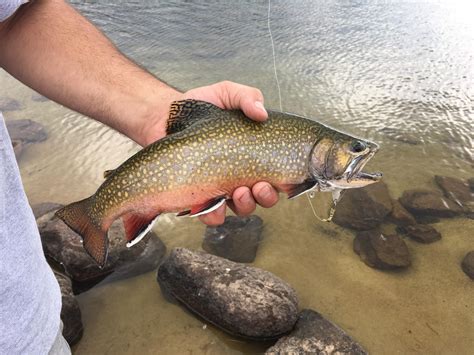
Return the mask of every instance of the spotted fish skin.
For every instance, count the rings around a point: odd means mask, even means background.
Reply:
[[[128,233],[127,239],[133,239],[140,229],[159,214],[190,210],[216,198],[229,198],[238,186],[251,186],[260,181],[268,181],[280,191],[286,192],[312,178],[313,164],[326,164],[328,152],[336,156],[336,162],[342,159],[345,165],[346,154],[335,153],[335,142],[339,145],[352,142],[354,138],[317,122],[298,116],[269,110],[269,118],[264,122],[252,122],[239,110],[222,110],[210,104],[191,100],[178,103],[178,111],[171,117],[168,132],[176,132],[161,139],[141,150],[109,174],[107,178],[94,195],[87,199],[70,205],[58,211],[57,215],[83,237],[86,249],[99,264],[105,263],[107,245],[106,232],[115,219],[122,216]],[[311,157],[319,143],[322,156]],[[106,239],[100,243],[89,239]],[[88,231],[93,225],[93,232]]]

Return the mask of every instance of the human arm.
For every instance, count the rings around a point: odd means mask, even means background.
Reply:
[[[185,98],[193,98],[208,101],[224,108],[240,108],[251,118],[259,120],[265,119],[267,115],[263,107],[263,98],[260,92],[256,89],[228,82],[195,89],[182,93],[162,82],[121,54],[113,44],[95,27],[64,1],[58,0],[35,0],[19,9],[16,14],[0,24],[0,66],[22,82],[55,101],[95,119],[126,135],[141,145],[146,145],[164,136],[170,102]],[[232,207],[239,214],[249,214],[255,209],[255,199],[262,205],[268,207],[274,204],[278,199],[276,191],[266,183],[258,183],[252,188],[253,196],[248,188],[242,187],[234,191]],[[224,220],[225,206],[220,209],[201,218],[206,224],[219,224]],[[260,103],[261,107],[256,106],[256,102]]]

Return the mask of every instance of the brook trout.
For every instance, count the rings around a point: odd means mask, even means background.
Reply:
[[[361,170],[378,149],[376,144],[338,131],[315,121],[291,114],[270,111],[268,121],[255,123],[238,110],[223,110],[209,103],[195,100],[186,100],[172,103],[166,136],[141,150],[113,171],[106,172],[106,179],[93,196],[71,204],[57,211],[56,215],[83,238],[84,248],[101,267],[106,262],[108,246],[107,231],[115,219],[122,217],[129,246],[138,242],[151,228],[159,214],[174,212],[181,216],[196,216],[213,211],[231,197],[234,190],[240,186],[251,186],[260,181],[267,181],[279,191],[287,193],[290,199],[312,190],[335,191],[337,196],[342,189],[360,187],[379,181],[381,174],[362,173]]]

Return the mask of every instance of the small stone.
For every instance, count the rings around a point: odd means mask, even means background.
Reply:
[[[386,184],[382,182],[370,185],[364,188],[354,189],[348,190],[341,199],[338,204],[336,210],[333,220],[336,224],[346,227],[358,230],[369,230],[375,228],[381,224],[384,219],[392,210],[392,202]]]
[[[447,198],[437,191],[418,189],[404,191],[403,195],[399,200],[402,205],[409,211],[415,215],[429,215],[439,217],[453,217],[462,213],[462,208]]]
[[[63,323],[63,330],[62,334],[70,346],[74,345],[82,338],[83,332],[83,327],[81,313],[78,302],[74,296],[71,281],[67,276],[58,272],[54,271],[54,273],[59,284],[61,291],[62,298],[61,319]]]
[[[368,266],[379,269],[392,269],[408,267],[411,263],[410,253],[404,241],[396,235],[382,234],[380,230],[376,229],[375,230],[359,232],[357,234],[353,244],[353,249]]]
[[[58,203],[50,202],[46,202],[42,203],[35,204],[31,206],[31,207],[36,220],[37,219],[49,212],[54,211],[64,206],[64,205]]]
[[[305,309],[300,314],[294,329],[290,334],[279,339],[277,343],[267,350],[265,354],[322,354],[326,355],[333,354],[351,354],[360,355],[368,353],[343,330],[313,310]]]
[[[85,251],[82,244],[82,238],[68,227],[64,222],[54,216],[55,209],[38,218],[37,222],[45,255],[49,259],[59,264],[64,268],[65,272],[72,280],[75,295],[85,291],[102,281],[107,282],[133,277],[156,269],[164,256],[166,248],[162,242],[153,232],[149,232],[141,242],[130,248],[126,247],[126,240],[123,225],[119,220],[114,222],[108,232],[109,250],[107,261],[102,270]]]
[[[468,252],[464,258],[463,259],[461,265],[462,269],[466,275],[468,275],[473,281],[474,279],[474,250],[469,252]]]
[[[392,211],[390,215],[388,217],[389,221],[399,226],[403,226],[412,225],[416,224],[416,221],[412,214],[405,209],[400,203],[400,202],[396,200],[392,200]]]
[[[22,109],[23,109],[23,105],[18,101],[14,99],[8,98],[4,97],[6,98],[0,98],[0,112],[16,111]]]
[[[12,140],[12,144],[16,160],[18,161],[21,154],[23,150],[23,143],[19,140]]]
[[[458,204],[459,206],[464,207],[469,204],[474,203],[474,193],[472,192],[468,182],[457,178],[435,175],[435,181],[440,187],[443,191],[446,197],[450,198],[454,202]]]
[[[171,254],[159,267],[157,279],[164,293],[173,297],[199,316],[227,332],[237,336],[259,340],[263,340],[276,338],[291,330],[296,321],[298,313],[298,305],[296,293],[287,283],[269,272],[202,252],[195,252],[182,248],[177,248],[172,250]]]
[[[259,244],[262,239],[263,222],[261,218],[255,215],[245,217],[227,216],[223,225],[215,227],[207,227],[202,245],[202,248],[209,253],[215,255],[234,261],[249,263],[254,261],[255,259]]]
[[[397,228],[397,231],[401,233],[406,235],[415,241],[422,243],[428,244],[441,239],[441,234],[433,227],[429,225],[425,224],[418,224],[414,225],[406,226]]]
[[[6,121],[6,126],[12,141],[20,140],[23,144],[28,143],[34,143],[44,141],[47,137],[47,133],[42,125],[34,121],[27,119],[22,119],[18,120],[10,120]]]

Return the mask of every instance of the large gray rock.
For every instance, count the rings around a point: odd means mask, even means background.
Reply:
[[[364,263],[371,267],[379,269],[395,269],[408,267],[411,263],[409,251],[404,241],[396,235],[383,234],[380,230],[376,229],[375,230],[358,232],[353,244],[353,249],[360,257]]]
[[[58,203],[52,202],[43,202],[45,203],[40,203],[32,205],[31,206],[31,207],[36,220],[37,219],[42,216],[49,212],[58,210],[60,208],[64,206],[64,205]]]
[[[369,230],[375,228],[381,224],[384,219],[392,210],[392,202],[386,184],[381,182],[363,188],[347,190],[337,206],[333,221],[337,224],[346,227],[358,230]]]
[[[368,354],[365,350],[346,333],[340,328],[323,317],[317,312],[306,309],[301,312],[294,329],[289,335],[283,337],[273,346],[266,351],[266,354],[319,354],[324,355],[335,354]]]
[[[462,269],[465,273],[467,275],[473,280],[474,280],[474,250],[466,254],[466,255],[463,259],[461,265]]]
[[[224,223],[216,227],[207,227],[203,241],[202,248],[209,253],[215,255],[237,262],[244,262],[249,263],[255,260],[258,247],[262,239],[263,222],[261,218],[255,215],[245,217],[227,216]]]
[[[168,259],[163,262],[159,268],[157,278],[164,293],[172,296],[192,311],[206,320],[224,330],[236,336],[258,340],[264,340],[278,337],[291,330],[297,319],[297,297],[295,291],[282,280],[269,272],[201,252],[195,252],[182,248],[176,248],[171,253]]]
[[[415,215],[427,215],[439,217],[453,217],[462,213],[463,211],[461,207],[444,196],[438,191],[419,189],[405,190],[403,194],[399,200],[402,205],[409,211]]]
[[[83,327],[81,313],[78,303],[73,293],[71,280],[65,275],[55,271],[53,271],[59,284],[61,291],[62,298],[61,319],[63,323],[63,335],[66,340],[71,346],[77,343],[82,338],[83,332]]]
[[[43,141],[47,138],[47,134],[43,126],[36,122],[29,119],[21,119],[19,120],[10,120],[6,121],[6,126],[12,141],[20,140],[23,144],[30,143],[34,143]]]
[[[23,105],[17,100],[11,98],[5,97],[1,98],[0,99],[0,112],[14,111],[19,110],[23,108]]]
[[[82,238],[59,219],[54,216],[54,210],[38,218],[37,222],[40,233],[44,251],[46,256],[62,266],[66,274],[72,279],[74,292],[76,294],[83,292],[102,281],[113,281],[131,277],[156,269],[164,256],[166,248],[162,242],[152,231],[139,243],[127,249],[123,225],[120,221],[116,221],[109,230],[108,236],[109,240],[109,253],[105,266],[101,269],[85,251],[82,244]]]
[[[433,227],[429,225],[425,224],[418,224],[414,225],[406,226],[397,228],[397,231],[403,234],[405,234],[412,239],[420,243],[428,244],[441,239],[441,234]]]

